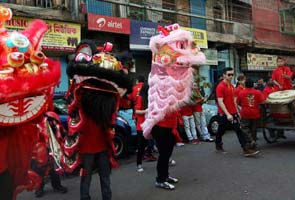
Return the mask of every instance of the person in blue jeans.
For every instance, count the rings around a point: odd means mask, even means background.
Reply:
[[[89,192],[92,176],[92,172],[97,171],[99,175],[100,179],[101,189],[103,200],[111,200],[112,198],[111,183],[110,178],[111,170],[111,166],[108,159],[108,155],[106,151],[94,154],[83,154],[82,159],[82,165],[83,169],[86,174],[82,174],[81,179],[80,188],[81,200],[90,200]],[[96,169],[93,168],[93,166],[96,166]]]

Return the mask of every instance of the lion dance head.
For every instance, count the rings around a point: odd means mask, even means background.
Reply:
[[[43,124],[43,115],[47,110],[51,104],[51,99],[53,94],[54,88],[58,83],[60,78],[60,62],[47,58],[41,50],[42,39],[48,28],[47,24],[41,20],[35,20],[23,31],[16,31],[10,32],[2,26],[3,22],[11,19],[12,13],[10,9],[0,6],[0,132],[1,152],[7,152],[2,154],[1,160],[5,160],[4,164],[11,175],[14,192],[14,198],[16,198],[16,194],[25,189],[31,190],[39,187],[41,180],[39,176],[30,169],[30,166],[34,150],[40,141],[46,142],[45,128]]]
[[[194,70],[192,66],[199,66],[205,64],[206,58],[196,45],[196,41],[193,39],[192,34],[188,31],[180,29],[178,23],[164,27],[157,27],[160,34],[151,38],[150,43],[150,47],[153,53],[151,70],[148,81],[149,85],[148,110],[145,121],[142,126],[145,137],[149,138],[152,127],[164,118],[167,113],[174,111],[180,108],[184,102],[189,100],[191,95],[191,88],[193,81],[193,72]]]

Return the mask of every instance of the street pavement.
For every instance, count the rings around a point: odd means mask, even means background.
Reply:
[[[182,147],[175,147],[173,158],[177,162],[176,166],[170,168],[170,174],[175,177],[179,178],[179,183],[177,183],[175,191],[168,191],[154,187],[154,183],[156,172],[156,162],[143,162],[145,171],[141,173],[136,172],[135,159],[135,155],[132,155],[127,158],[119,160],[121,167],[112,171],[112,184],[113,200],[177,200],[181,199],[186,200],[295,200],[295,161],[294,157],[295,147],[295,132],[286,132],[287,139],[283,139],[275,144],[267,144],[260,132],[258,143],[261,152],[256,158],[247,158],[243,157],[237,138],[233,132],[229,132],[224,135],[224,148],[228,153],[224,154],[215,152],[214,143],[207,143],[203,142],[198,145],[187,144]],[[68,193],[64,194],[53,193],[50,183],[45,186],[46,193],[42,200],[79,200],[79,185],[80,181],[79,177],[64,178],[61,183],[69,189]],[[98,175],[94,174],[92,180],[91,193],[92,199],[101,199],[100,188]],[[24,192],[18,196],[17,200],[31,200],[36,199],[33,192]]]

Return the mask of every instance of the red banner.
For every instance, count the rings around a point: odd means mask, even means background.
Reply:
[[[88,28],[89,30],[93,30],[109,32],[126,34],[130,35],[130,20],[126,18],[119,18],[106,16],[93,14],[92,13],[88,13]]]

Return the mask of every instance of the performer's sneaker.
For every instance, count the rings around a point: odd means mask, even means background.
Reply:
[[[169,166],[175,166],[176,165],[176,161],[172,159],[170,159],[169,162]]]
[[[174,183],[172,184],[177,183],[178,183],[178,179],[170,176],[165,180],[169,183]]]
[[[53,188],[54,192],[63,193],[67,193],[67,188],[63,186],[59,185],[61,186],[58,186]]]
[[[40,190],[36,190],[35,193],[35,197],[38,198],[43,197],[45,193],[43,189],[38,189]]]
[[[158,161],[157,160],[157,158],[151,154],[149,155],[145,154],[147,155],[144,155],[143,160],[147,161],[148,162]]]
[[[255,149],[256,150],[252,149],[245,149],[243,153],[245,157],[252,157],[258,154],[259,154],[260,151]]]
[[[174,190],[175,188],[175,186],[165,181],[166,182],[157,182],[156,180],[155,185],[156,187],[168,190]]]

